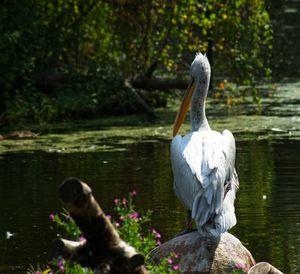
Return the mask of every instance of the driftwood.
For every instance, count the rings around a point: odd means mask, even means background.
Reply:
[[[82,232],[86,240],[80,242],[76,242],[63,239],[59,239],[53,243],[52,254],[55,258],[60,255],[66,258],[77,261],[84,266],[92,267],[95,273],[104,274],[108,273],[115,274],[121,273],[128,274],[142,274],[149,273],[144,266],[144,257],[136,252],[134,248],[129,245],[120,238],[118,233],[104,213],[92,194],[90,187],[76,178],[67,178],[59,188],[59,197]]]
[[[29,131],[13,131],[4,135],[0,135],[0,140],[9,139],[25,139],[36,138],[39,134]]]

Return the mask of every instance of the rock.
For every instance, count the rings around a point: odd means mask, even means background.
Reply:
[[[210,236],[202,236],[199,232],[195,231],[172,239],[153,250],[150,254],[150,256],[155,262],[159,262],[160,259],[168,256],[172,252],[178,255],[178,261],[180,273],[215,273],[220,274],[225,273],[229,273],[240,268],[246,273],[251,267],[255,265],[255,262],[251,254],[236,237],[229,233],[224,233],[218,238]]]
[[[258,263],[249,269],[248,274],[262,274],[260,273],[269,274],[283,274],[283,273],[268,263],[266,262],[262,262]]]

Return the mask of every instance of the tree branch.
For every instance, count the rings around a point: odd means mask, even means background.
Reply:
[[[188,84],[188,80],[173,79],[165,78],[159,78],[151,77],[153,78],[142,76],[138,76],[138,77],[130,81],[131,86],[137,89],[150,90],[155,90],[168,91],[171,89],[184,89],[186,88]]]

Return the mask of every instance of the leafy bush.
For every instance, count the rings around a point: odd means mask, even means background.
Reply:
[[[11,97],[6,97],[5,116],[5,123],[9,125],[25,125],[29,123],[39,124],[46,123],[64,121],[72,119],[79,119],[97,117],[107,114],[116,114],[136,112],[139,110],[136,100],[129,88],[125,87],[119,75],[110,67],[99,67],[92,68],[85,74],[74,73],[69,75],[69,80],[60,87],[61,91],[54,95],[48,95],[42,92],[32,83],[28,83],[19,90],[17,89]]]

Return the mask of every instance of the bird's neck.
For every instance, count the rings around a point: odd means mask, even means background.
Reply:
[[[210,129],[210,127],[207,120],[205,112],[205,100],[207,95],[208,89],[209,81],[205,81],[197,80],[196,85],[191,104],[191,131],[197,131],[201,129],[205,130],[206,129]]]

